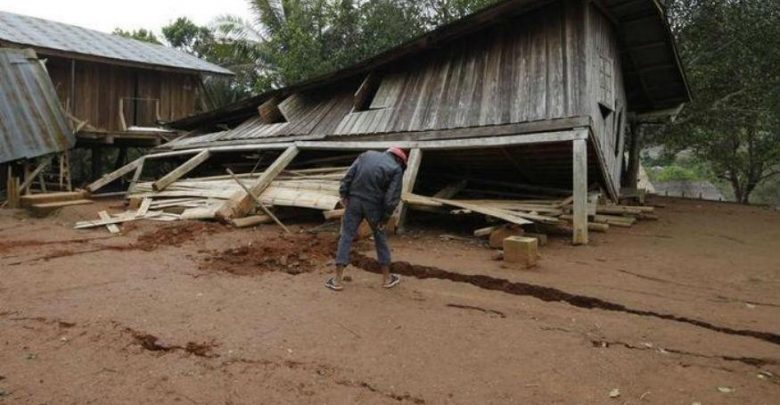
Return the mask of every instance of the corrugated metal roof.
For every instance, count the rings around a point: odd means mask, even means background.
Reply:
[[[228,75],[232,75],[232,71],[172,48],[131,39],[57,22],[0,11],[0,40],[36,48],[43,48],[78,54],[157,66]]]
[[[32,158],[50,153],[67,150],[75,145],[76,140],[68,123],[54,87],[44,66],[32,50],[28,50],[0,48],[0,163],[26,158]]]

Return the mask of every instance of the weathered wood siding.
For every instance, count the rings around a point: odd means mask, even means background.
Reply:
[[[583,115],[584,64],[582,12],[582,1],[563,0],[518,17],[512,21],[472,35],[445,48],[431,53],[424,58],[416,58],[382,76],[376,95],[368,111],[356,111],[343,118],[336,131],[338,135],[447,129],[535,121]]]
[[[84,120],[97,129],[108,131],[120,131],[119,99],[124,99],[124,110],[127,125],[132,125],[134,120],[140,125],[151,125],[155,119],[155,100],[159,100],[160,119],[170,121],[190,115],[196,111],[200,80],[199,75],[148,70],[92,62],[76,61],[75,70],[74,91],[71,95],[71,60],[48,56],[47,68],[61,101],[66,108],[72,107],[70,112],[79,119]]]
[[[587,36],[587,82],[586,101],[588,113],[592,120],[592,130],[595,137],[594,142],[605,169],[605,176],[615,189],[619,189],[627,114],[627,107],[620,52],[615,28],[610,20],[595,6],[590,5],[586,12]]]
[[[446,47],[409,60],[400,61],[374,73],[379,84],[367,110],[354,111],[354,94],[361,85],[361,80],[353,80],[328,88],[290,96],[278,105],[287,122],[266,124],[258,117],[249,120],[221,136],[224,141],[253,141],[283,136],[318,137],[374,134],[473,127],[527,122],[588,115],[585,94],[586,72],[585,53],[584,0],[561,0],[516,18],[510,22],[471,35]]]

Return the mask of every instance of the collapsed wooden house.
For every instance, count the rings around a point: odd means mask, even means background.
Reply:
[[[619,197],[627,129],[638,114],[668,114],[689,100],[689,93],[662,7],[655,0],[507,0],[360,63],[326,75],[172,123],[173,128],[194,131],[90,185],[92,191],[124,175],[134,174],[130,193],[140,198],[178,198],[202,215],[235,219],[253,211],[253,193],[269,205],[280,189],[307,190],[336,197],[337,170],[317,167],[346,164],[360,151],[398,146],[412,150],[405,178],[403,219],[406,207],[435,210],[445,206],[460,212],[477,212],[515,224],[570,221],[574,244],[588,243],[589,218],[600,215],[596,204],[587,204],[596,192],[615,202]],[[457,193],[468,193],[465,183],[502,186],[499,196],[516,196],[512,202],[452,199]],[[211,176],[201,181],[183,178],[206,161],[221,167],[245,168],[240,180]],[[142,182],[143,165],[170,159],[189,159],[164,177]],[[599,206],[602,212],[642,214],[642,209]],[[518,200],[518,195],[556,193],[554,200]],[[320,179],[305,170],[324,170],[329,179]],[[301,183],[289,184],[298,176],[306,176]]]
[[[151,147],[159,145],[175,137],[175,133],[163,127],[163,123],[174,121],[207,109],[202,96],[202,80],[204,75],[232,76],[230,71],[175,49],[61,23],[0,11],[0,47],[31,49],[45,62],[46,70],[58,97],[72,121],[79,147],[92,147],[93,162],[100,162],[99,156],[105,147],[116,147],[123,151],[128,147]],[[93,166],[93,175],[102,174],[102,168]]]

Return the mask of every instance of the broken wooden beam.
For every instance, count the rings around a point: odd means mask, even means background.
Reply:
[[[250,213],[254,208],[256,196],[261,194],[271,183],[292,161],[298,154],[298,148],[294,146],[290,146],[266,169],[254,183],[247,187],[239,181],[242,190],[234,194],[229,201],[225,202],[218,212],[217,216],[229,223],[231,219],[242,217]]]
[[[169,185],[182,177],[207,160],[210,156],[210,152],[207,148],[191,158],[152,184],[153,191],[162,191]]]
[[[412,193],[415,185],[422,157],[422,151],[417,148],[411,150],[409,156],[406,169],[403,175],[402,188],[402,193]],[[397,209],[397,223],[396,232],[403,232],[407,211],[406,205],[402,198]]]
[[[103,187],[108,184],[137,169],[136,168],[143,163],[143,158],[140,158],[110,173],[104,175],[100,178],[87,186],[85,188],[88,192],[92,193]]]
[[[253,192],[253,191],[245,186],[234,174],[230,169],[226,169],[228,173],[232,176],[234,181],[240,185],[240,186],[254,202],[258,206],[270,217],[287,233],[291,233],[291,231],[273,214]]]

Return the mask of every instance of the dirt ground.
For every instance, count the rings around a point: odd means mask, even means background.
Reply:
[[[613,228],[606,234],[591,234],[591,245],[573,248],[565,237],[551,238],[536,269],[528,271],[503,268],[478,241],[440,239],[442,233],[468,236],[472,228],[423,226],[391,241],[397,271],[404,276],[401,285],[389,291],[380,287],[370,243],[363,243],[347,273],[352,278],[340,294],[322,286],[331,269],[335,229],[309,233],[317,224],[295,224],[296,234],[283,236],[273,224],[240,231],[209,223],[133,223],[113,237],[104,229],[81,231],[70,229],[75,220],[95,217],[99,207],[116,206],[117,201],[69,208],[48,219],[32,219],[17,211],[0,211],[0,403],[27,404],[398,404],[777,404],[780,393],[780,213],[765,208],[660,198],[659,221],[642,221],[630,229]]]

